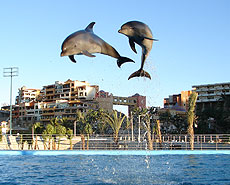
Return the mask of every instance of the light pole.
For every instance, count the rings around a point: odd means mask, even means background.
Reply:
[[[10,136],[12,133],[12,77],[18,76],[18,67],[11,67],[7,68],[3,68],[3,77],[11,77],[10,93]]]
[[[138,129],[138,141],[140,144],[140,130],[141,120],[141,116],[143,115],[138,115],[139,128]]]

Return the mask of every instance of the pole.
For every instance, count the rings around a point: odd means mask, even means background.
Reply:
[[[76,121],[74,121],[74,138],[76,135]]]
[[[139,115],[138,118],[139,125],[138,132],[138,142],[140,142],[140,119],[141,115]]]
[[[131,113],[131,131],[132,137],[132,141],[134,141],[134,136],[133,133],[134,135],[133,130],[133,119],[132,110]]]
[[[14,76],[18,76],[18,67],[10,67],[8,68],[3,68],[3,77],[11,77],[10,90],[10,135],[12,135],[12,79]]]
[[[11,80],[10,93],[10,135],[12,135],[12,70],[11,72]]]

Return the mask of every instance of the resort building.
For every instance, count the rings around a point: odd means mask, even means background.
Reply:
[[[113,105],[121,105],[128,106],[128,113],[130,117],[131,111],[135,108],[146,108],[146,96],[142,96],[137,93],[133,95],[134,96],[124,97],[114,96],[113,99]]]
[[[112,112],[113,108],[113,98],[114,100],[113,94],[108,93],[110,92],[106,92],[102,90],[98,92],[96,96],[96,100],[98,103],[97,107],[98,109],[100,108],[106,111],[111,112]]]
[[[87,82],[86,81],[82,81],[74,80],[76,81],[68,80],[65,82],[56,81],[55,84],[49,85],[43,87],[44,96],[43,101],[50,102],[52,102],[58,100],[66,100],[70,101],[80,99],[92,100],[96,98],[96,94],[99,89],[99,87],[95,85],[91,85]]]
[[[65,118],[69,121],[73,123],[76,118],[76,113],[79,109],[82,112],[86,112],[91,109],[96,110],[101,108],[111,113],[113,109],[113,105],[125,105],[129,107],[129,109],[136,107],[146,108],[146,97],[136,94],[130,97],[122,97],[114,96],[110,93],[103,91],[99,91],[99,86],[95,85],[90,85],[88,82],[75,80],[76,81],[68,80],[65,82],[56,81],[54,84],[47,85],[40,89],[29,89],[25,87],[25,86],[19,89],[18,95],[16,98],[16,105],[13,106],[13,125],[17,127],[22,127],[27,128],[36,122],[40,122],[44,125],[48,124],[52,118]]]
[[[181,93],[179,94],[171,95],[167,98],[164,98],[164,109],[173,109],[179,111],[187,111],[188,109],[188,104],[189,96],[191,95],[192,91],[190,90],[188,91],[181,91]]]
[[[16,104],[18,104],[26,102],[37,101],[37,99],[39,95],[41,90],[39,89],[29,89],[25,87],[27,86],[24,86],[18,89],[18,96],[16,96]]]
[[[218,83],[202,85],[196,85],[192,86],[198,94],[197,102],[197,106],[202,110],[203,110],[208,107],[212,107],[213,108],[217,105],[218,101],[221,101],[221,98],[223,95],[228,96],[230,95],[230,82],[226,83]]]

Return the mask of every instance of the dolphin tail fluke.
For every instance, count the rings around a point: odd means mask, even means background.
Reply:
[[[121,67],[121,65],[127,62],[131,62],[135,63],[132,59],[125,57],[119,57],[117,61],[117,62],[118,67]]]
[[[134,77],[146,77],[150,79],[151,81],[151,77],[150,74],[142,69],[139,70],[133,73],[129,76],[128,80]]]

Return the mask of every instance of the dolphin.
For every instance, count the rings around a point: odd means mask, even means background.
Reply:
[[[144,65],[145,61],[149,54],[152,48],[153,41],[158,41],[157,39],[153,39],[152,33],[150,29],[147,25],[142,22],[136,21],[131,21],[122,25],[120,30],[118,32],[125,35],[129,38],[129,43],[132,50],[136,53],[137,53],[135,46],[135,43],[141,46],[142,47],[142,51],[141,66],[139,70],[133,73],[129,76],[128,80],[134,77],[146,77],[150,79],[151,79],[151,77],[149,73],[143,70]]]
[[[62,44],[61,49],[62,47],[61,57],[64,56],[69,56],[70,60],[76,64],[76,60],[74,59],[74,55],[82,55],[82,54],[89,57],[94,57],[96,56],[92,54],[95,53],[99,53],[110,56],[117,59],[117,64],[119,68],[123,63],[128,62],[135,62],[129,58],[120,56],[120,54],[110,45],[102,39],[95,34],[94,35],[93,28],[95,22],[91,22],[84,30],[81,30],[73,33],[66,38]]]

